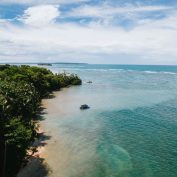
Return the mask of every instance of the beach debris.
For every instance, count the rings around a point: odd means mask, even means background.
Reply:
[[[80,106],[81,111],[82,110],[91,108],[86,104],[84,104]]]

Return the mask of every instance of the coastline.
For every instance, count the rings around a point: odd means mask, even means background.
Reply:
[[[32,154],[32,150],[28,150],[27,155],[29,157],[27,161],[26,165],[21,168],[17,175],[17,177],[32,177],[30,176],[36,177],[40,177],[49,176],[51,172],[51,170],[47,163],[45,151],[47,147],[48,143],[47,141],[51,138],[46,129],[45,130],[44,122],[47,118],[47,114],[44,110],[47,109],[48,104],[50,104],[49,101],[51,99],[55,99],[55,96],[61,91],[56,91],[50,96],[53,98],[48,98],[42,99],[41,104],[43,111],[41,112],[40,117],[42,117],[38,120],[37,125],[38,129],[37,133],[39,134],[39,138],[35,140],[34,144],[33,142],[33,147],[36,147],[36,151],[33,153]]]
[[[63,138],[62,134],[58,134],[58,129],[50,123],[56,118],[59,119],[61,118],[62,123],[62,117],[67,115],[72,115],[72,109],[66,109],[66,106],[71,107],[70,102],[76,102],[75,97],[70,94],[77,87],[70,87],[68,88],[62,88],[61,90],[53,92],[50,98],[42,99],[41,105],[43,110],[41,113],[40,119],[38,123],[39,127],[39,132],[41,133],[41,137],[35,142],[38,151],[32,155],[30,160],[25,167],[20,170],[17,177],[56,177],[56,174],[60,174],[61,176],[66,175],[66,167],[74,164],[73,161],[77,158],[66,145],[68,140]],[[78,108],[80,103],[74,105]],[[77,109],[78,112],[81,109]],[[55,167],[57,163],[57,168]]]
[[[63,110],[63,105],[60,104],[60,107],[57,106],[58,98],[62,100],[63,100],[63,96],[66,97],[62,92],[64,92],[71,88],[69,86],[58,91],[54,91],[49,97],[50,98],[45,98],[41,100],[41,106],[42,110],[40,114],[39,115],[39,119],[37,120],[38,132],[40,135],[38,139],[33,143],[33,146],[35,146],[37,151],[36,152],[32,154],[31,150],[28,151],[28,154],[30,154],[30,157],[27,162],[26,165],[21,168],[17,175],[17,177],[48,177],[52,176],[52,165],[50,164],[49,166],[49,162],[51,163],[51,162],[48,156],[48,152],[50,151],[51,146],[55,146],[59,144],[60,144],[61,149],[64,149],[62,145],[63,141],[61,136],[60,138],[60,142],[56,142],[57,134],[55,138],[55,134],[56,130],[51,129],[51,128],[48,124],[48,120],[50,119],[52,114],[62,115],[65,114]],[[68,152],[65,154],[63,150],[61,155],[63,156],[67,156]],[[68,103],[68,102],[64,104],[64,105]]]
[[[0,89],[1,90],[0,97],[0,116],[1,122],[0,127],[2,134],[2,139],[0,143],[2,148],[0,162],[0,176],[16,176],[18,172],[29,160],[33,159],[38,159],[39,163],[44,166],[42,162],[43,162],[43,158],[37,158],[37,156],[41,156],[42,152],[41,148],[38,148],[32,145],[37,144],[39,146],[43,146],[47,143],[45,141],[51,137],[45,134],[46,133],[37,132],[38,122],[42,116],[43,109],[41,106],[43,98],[53,98],[52,93],[62,88],[67,87],[74,85],[82,85],[82,80],[75,74],[71,74],[61,73],[55,74],[49,69],[40,67],[25,65],[15,66],[17,65],[2,65],[0,68],[0,82],[1,80]],[[38,139],[40,134],[42,135],[39,141],[33,142]],[[29,153],[30,155],[26,154]]]
[[[28,161],[26,165],[20,169],[19,174],[18,172],[17,177],[29,177],[34,176],[32,177],[37,177],[39,173],[41,173],[41,177],[44,175],[42,171],[43,171],[42,169],[43,167],[48,168],[44,158],[45,149],[44,145],[40,144],[44,141],[42,141],[42,136],[40,136],[34,143],[37,148],[35,153],[32,153],[30,149],[27,154],[29,155]],[[39,128],[40,126],[38,133],[43,134],[44,132],[42,128],[41,129],[41,125],[39,122]],[[48,170],[44,172],[47,174],[49,169],[46,169]]]

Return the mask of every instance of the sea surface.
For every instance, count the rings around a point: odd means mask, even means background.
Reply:
[[[101,65],[79,64],[55,64],[47,67],[54,72],[68,72],[78,74],[83,81],[83,85],[67,88],[57,93],[55,98],[46,101],[47,106],[44,124],[46,131],[50,134],[51,138],[46,149],[46,158],[48,163],[52,170],[51,177],[177,177],[177,66],[150,66],[128,65]],[[82,111],[79,108],[81,104],[88,104],[90,109]],[[86,83],[91,80],[93,83]]]

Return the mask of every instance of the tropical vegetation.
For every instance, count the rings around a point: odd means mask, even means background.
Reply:
[[[49,96],[52,91],[58,90],[63,87],[66,87],[72,85],[80,85],[82,82],[80,78],[77,75],[64,73],[60,74],[54,74],[49,70],[45,68],[24,65],[20,66],[0,65],[0,176],[7,177],[12,177],[16,175],[19,169],[23,163],[26,156],[27,152],[36,138],[38,138],[37,128],[35,118],[39,110],[42,97],[43,98]]]

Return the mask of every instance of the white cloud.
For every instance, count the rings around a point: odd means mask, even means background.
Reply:
[[[13,61],[33,61],[45,60],[62,61],[75,61],[95,63],[101,60],[105,63],[125,63],[133,63],[164,64],[177,64],[177,52],[176,48],[177,44],[177,13],[173,11],[170,13],[163,19],[140,20],[135,27],[130,30],[125,30],[119,26],[89,25],[82,26],[78,24],[64,23],[54,23],[56,18],[60,13],[56,10],[56,6],[50,6],[51,10],[50,18],[44,17],[46,14],[36,14],[36,12],[44,12],[40,7],[50,7],[48,6],[39,6],[35,7],[32,7],[26,10],[22,18],[22,22],[29,25],[21,26],[15,25],[9,22],[7,23],[0,23],[0,61],[4,61],[6,59]],[[36,25],[43,23],[45,25],[36,28]],[[55,8],[55,13],[52,12]],[[126,59],[121,57],[126,56]]]
[[[35,26],[39,26],[39,27],[47,25],[54,23],[56,19],[60,14],[59,9],[58,11],[59,6],[55,5],[42,5],[38,6],[30,7],[26,10],[25,9],[24,15],[21,17],[17,19],[21,21],[25,24]]]
[[[84,5],[77,8],[74,8],[73,10],[66,14],[67,16],[78,17],[93,17],[104,18],[108,16],[112,16],[122,14],[127,15],[125,14],[132,13],[150,12],[156,11],[160,11],[171,10],[172,8],[173,7],[163,6],[132,6],[132,5],[121,7],[115,7],[108,5],[102,4],[104,5],[98,6],[96,6]]]
[[[86,2],[90,0],[0,0],[0,3],[6,4],[10,3],[8,4],[26,4],[30,5],[33,4],[31,5],[46,4],[70,4],[75,3]]]
[[[100,25],[100,24],[109,26],[114,24],[118,24],[124,21],[125,20],[129,20],[133,23],[136,22],[137,24],[138,20],[139,20],[149,16],[150,19],[154,14],[154,16],[160,14],[166,15],[172,11],[176,10],[176,8],[175,7],[167,6],[144,6],[136,5],[116,6],[111,6],[107,4],[103,4],[101,5],[92,6],[90,5],[82,5],[78,7],[66,12],[62,15],[67,18],[68,17],[75,18],[79,18],[83,19],[79,22],[84,23],[84,18],[90,18],[90,25],[94,24]]]

